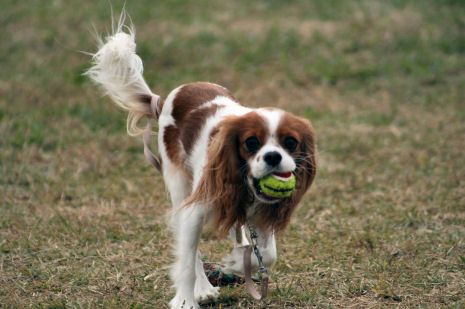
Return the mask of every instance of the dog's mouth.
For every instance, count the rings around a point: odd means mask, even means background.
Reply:
[[[264,193],[259,184],[259,179],[253,178],[253,185],[255,196],[261,201],[267,203],[275,203],[281,200],[283,198],[278,197],[274,197],[266,194],[267,193]]]

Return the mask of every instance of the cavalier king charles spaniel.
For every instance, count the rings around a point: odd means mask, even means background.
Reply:
[[[203,225],[209,221],[220,236],[230,235],[235,244],[232,252],[225,257],[223,271],[240,275],[244,273],[243,253],[246,240],[244,225],[249,223],[258,233],[258,244],[265,265],[272,266],[277,257],[275,234],[286,227],[294,210],[313,181],[316,172],[314,131],[309,121],[276,108],[267,107],[255,109],[242,106],[226,88],[212,83],[198,82],[182,85],[172,91],[163,101],[149,89],[142,75],[143,68],[141,59],[135,53],[136,44],[133,26],[125,26],[123,13],[115,32],[102,41],[97,52],[93,56],[92,66],[86,74],[106,92],[116,104],[128,111],[128,133],[132,135],[143,133],[136,124],[142,117],[153,118],[158,121],[158,155],[154,162],[159,165],[171,198],[173,209],[170,222],[175,239],[174,250],[176,260],[170,271],[176,292],[169,305],[173,308],[198,308],[198,302],[217,300],[220,288],[211,285],[205,274],[198,245]],[[259,180],[272,173],[286,174],[293,173],[296,180],[295,190],[290,196],[281,198],[269,196],[260,189]],[[252,256],[252,267],[257,267],[257,258]]]

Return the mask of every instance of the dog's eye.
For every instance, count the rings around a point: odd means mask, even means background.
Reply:
[[[285,148],[292,152],[295,151],[296,148],[298,144],[298,141],[294,138],[289,136],[285,138],[283,144]]]
[[[247,138],[245,142],[247,148],[249,152],[253,153],[257,151],[260,147],[260,142],[257,137],[253,136],[248,138]]]

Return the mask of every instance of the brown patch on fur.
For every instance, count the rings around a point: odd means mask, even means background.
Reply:
[[[282,119],[277,132],[279,141],[282,144],[286,136],[291,136],[297,139],[299,143],[295,151],[291,155],[295,160],[297,167],[295,172],[296,180],[296,189],[290,197],[282,200],[281,202],[274,204],[264,204],[258,206],[255,218],[255,224],[265,230],[281,231],[286,228],[290,221],[291,216],[293,212],[305,193],[311,185],[316,174],[315,147],[315,140],[314,131],[309,121],[286,113]]]
[[[213,128],[211,132],[210,131],[209,141],[209,145],[211,141],[216,135],[219,131],[219,127],[217,126],[218,127]]]
[[[212,105],[210,106],[201,107],[191,112],[188,117],[186,117],[183,125],[183,129],[181,133],[181,141],[185,150],[186,154],[190,154],[195,141],[198,139],[200,132],[202,128],[205,124],[207,119],[215,114],[218,109],[224,105]]]
[[[184,120],[190,112],[198,108],[203,104],[212,100],[218,96],[224,96],[235,100],[231,93],[225,88],[214,84],[203,82],[197,82],[184,85],[177,93],[173,101],[173,106],[172,115],[176,122],[176,124],[180,129],[184,124]]]
[[[258,114],[254,113],[250,113],[244,116],[245,120],[248,123],[244,123],[240,129],[239,127],[239,155],[246,161],[256,154],[254,153],[250,153],[245,145],[245,141],[250,137],[256,137],[259,141],[261,145],[265,144],[268,133],[266,125],[263,119]]]
[[[218,96],[224,96],[229,97],[234,100],[232,94],[225,88],[214,84],[203,82],[191,83],[182,86],[176,95],[172,103],[173,105],[172,115],[175,120],[176,125],[166,127],[163,139],[167,150],[167,154],[174,163],[182,166],[184,162],[182,155],[182,150],[179,142],[180,140],[186,153],[191,149],[195,140],[201,129],[203,122],[199,122],[200,118],[205,117],[214,112],[205,110],[197,112],[195,110],[202,110],[201,105],[212,100]]]
[[[166,151],[168,156],[173,163],[177,165],[182,165],[183,161],[181,157],[181,151],[179,143],[179,129],[172,125],[170,125],[165,128],[163,136],[163,140],[165,145]]]

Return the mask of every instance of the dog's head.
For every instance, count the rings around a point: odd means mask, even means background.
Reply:
[[[255,224],[262,229],[279,231],[286,227],[293,211],[305,192],[310,186],[316,173],[315,158],[315,140],[312,126],[309,121],[292,115],[279,109],[269,108],[262,108],[241,116],[230,116],[224,120],[213,134],[208,151],[208,159],[203,176],[190,201],[201,200],[213,204],[214,212],[214,223],[223,235],[237,222],[245,223],[247,207],[256,202],[256,214],[253,219]],[[273,173],[287,173],[292,172],[296,179],[296,187],[291,196],[283,198],[270,197],[262,191],[258,183],[261,178]]]

